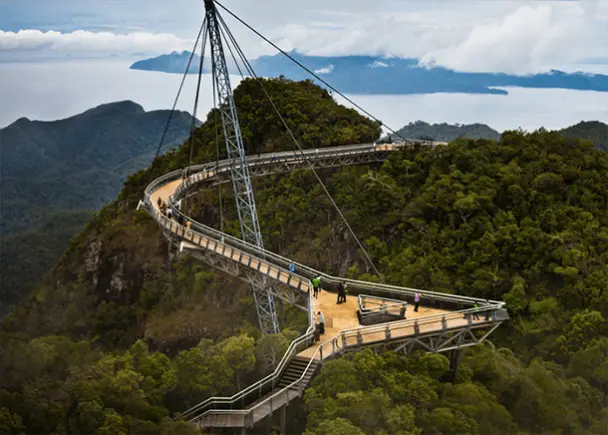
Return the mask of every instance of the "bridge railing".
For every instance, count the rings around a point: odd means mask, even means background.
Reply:
[[[209,181],[220,173],[229,170],[231,161],[225,160],[218,165],[214,164],[199,165],[191,167],[188,172],[192,174],[188,181],[180,184],[169,200],[169,204],[174,214],[183,220],[190,220],[193,226],[202,233],[257,256],[261,258],[265,258],[284,268],[288,268],[290,264],[294,264],[298,274],[310,279],[316,276],[321,276],[323,287],[335,290],[340,281],[345,282],[349,287],[349,291],[353,294],[365,293],[385,297],[395,296],[413,303],[415,293],[423,293],[421,305],[433,306],[439,308],[459,309],[471,306],[475,303],[482,304],[502,302],[462,296],[387,285],[333,277],[310,267],[248,243],[193,220],[183,214],[175,205],[183,196],[192,185],[202,181]],[[307,150],[303,152],[309,156],[324,158],[329,155],[336,155],[347,150],[353,153],[374,152],[374,144],[362,144],[354,147],[339,147],[323,148],[319,150]],[[296,159],[301,159],[301,155],[295,152],[282,152],[258,157],[248,157],[248,165],[257,161],[269,162],[278,157]]]
[[[501,304],[493,304],[485,307],[475,308],[447,314],[440,314],[413,319],[387,323],[364,327],[346,329],[339,332],[335,337],[320,344],[300,377],[287,386],[267,397],[253,406],[247,408],[226,410],[214,409],[199,414],[189,420],[194,423],[207,416],[214,415],[242,415],[245,422],[250,422],[249,426],[253,425],[255,413],[265,408],[270,410],[274,409],[273,402],[278,406],[284,405],[283,396],[296,397],[307,385],[306,375],[311,374],[314,369],[313,361],[326,359],[338,356],[350,350],[358,349],[363,346],[382,342],[407,339],[413,336],[432,334],[459,328],[466,325],[471,328],[487,326],[489,322],[495,322],[499,312],[504,311]],[[459,347],[465,347],[472,344],[447,345],[438,352],[446,351]],[[474,319],[475,315],[479,316],[479,319]]]
[[[465,296],[448,294],[417,289],[343,278],[335,277],[274,253],[251,244],[196,221],[183,214],[174,204],[181,198],[177,194],[170,196],[169,205],[175,216],[183,221],[190,220],[191,228],[203,234],[221,241],[226,244],[249,253],[283,268],[288,269],[290,264],[295,265],[295,274],[310,279],[320,275],[322,281],[320,286],[324,289],[335,290],[340,282],[347,283],[349,294],[370,294],[376,296],[392,296],[413,303],[416,293],[422,294],[421,305],[432,306],[439,308],[454,309],[460,309],[471,306],[475,303],[482,304],[495,303],[504,304],[503,302]]]
[[[385,323],[391,317],[394,321],[398,318],[405,318],[408,303],[399,300],[361,294],[357,296],[358,310],[358,316],[360,324],[368,324],[372,322],[381,323],[377,320],[383,320]]]

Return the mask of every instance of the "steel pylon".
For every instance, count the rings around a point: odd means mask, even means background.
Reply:
[[[209,38],[211,49],[212,72],[219,103],[218,108],[221,114],[226,147],[228,158],[232,160],[231,171],[231,176],[243,240],[263,249],[263,243],[249,171],[236,108],[231,87],[221,36],[216,7],[213,0],[204,0]],[[252,289],[261,331],[268,333],[279,333],[279,328],[273,295],[265,285],[253,285]]]

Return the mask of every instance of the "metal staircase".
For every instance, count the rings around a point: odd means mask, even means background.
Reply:
[[[304,388],[309,384],[317,369],[319,362],[313,360],[310,368],[306,370],[311,360],[308,358],[297,356],[294,357],[281,377],[278,386],[281,389],[286,388],[301,378],[305,381],[303,383]]]
[[[218,428],[238,428],[251,427],[277,410],[282,409],[291,401],[299,397],[307,386],[318,369],[320,361],[296,356],[291,361],[281,376],[277,386],[265,395],[244,406],[242,410],[214,410],[195,420],[195,424],[201,429],[213,427]]]

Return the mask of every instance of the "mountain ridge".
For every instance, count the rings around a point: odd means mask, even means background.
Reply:
[[[68,242],[84,225],[93,211],[98,209],[117,195],[127,175],[150,164],[154,156],[160,135],[167,121],[169,111],[145,111],[141,105],[129,100],[100,105],[68,118],[54,121],[40,121],[23,118],[0,130],[0,172],[2,176],[2,192],[0,216],[0,242],[4,246],[0,268],[3,283],[0,292],[0,318],[27,292],[66,247]],[[180,144],[189,134],[191,116],[185,112],[176,112],[169,129],[165,146]],[[64,224],[50,220],[58,213],[64,213]],[[28,242],[15,245],[21,238]]]
[[[509,95],[505,87],[552,88],[608,92],[608,75],[581,72],[569,73],[553,69],[545,73],[522,75],[511,75],[503,73],[478,73],[460,72],[437,66],[420,65],[418,59],[408,58],[388,58],[373,56],[308,56],[293,50],[290,55],[325,79],[342,92],[353,94],[402,94],[459,93]],[[258,75],[268,77],[284,76],[293,80],[302,80],[312,77],[281,54],[248,60]],[[138,61],[131,65],[130,69],[184,74],[190,52],[184,51]],[[189,70],[190,74],[198,73],[200,57],[195,54]],[[233,74],[239,74],[233,61],[228,61],[229,71]],[[205,59],[203,73],[209,73],[209,60]]]

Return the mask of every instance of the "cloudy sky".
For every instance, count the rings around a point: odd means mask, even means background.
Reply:
[[[223,4],[285,49],[294,49],[307,54],[330,55],[360,54],[419,58],[423,63],[440,65],[463,71],[492,71],[525,73],[593,61],[608,61],[608,0],[355,0],[220,0]],[[202,0],[0,0],[0,61],[11,53],[35,57],[41,53],[71,54],[75,56],[144,53],[163,53],[191,48],[204,12]],[[273,50],[247,30],[224,14],[227,21],[248,57],[253,58],[263,54],[275,54]]]

